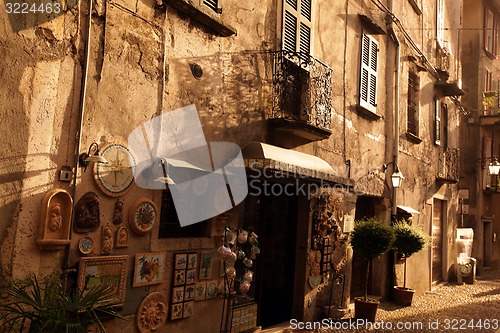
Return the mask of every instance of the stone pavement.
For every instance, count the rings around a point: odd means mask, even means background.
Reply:
[[[412,307],[402,307],[389,302],[382,302],[379,307],[375,324],[371,327],[369,323],[362,322],[356,327],[356,320],[348,318],[353,316],[353,311],[340,322],[331,321],[324,321],[317,324],[324,324],[318,329],[301,330],[285,329],[284,332],[319,333],[384,332],[443,332],[500,333],[500,271],[491,271],[477,277],[477,281],[472,285],[443,284],[437,287],[432,291],[414,297]]]

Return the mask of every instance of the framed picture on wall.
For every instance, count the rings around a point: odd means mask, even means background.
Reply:
[[[193,313],[193,306],[194,302],[186,302],[185,304],[184,302],[183,314],[183,318],[185,318],[190,317]]]
[[[194,284],[196,281],[196,269],[188,269],[186,272],[186,284]]]
[[[152,253],[137,253],[135,259],[133,287],[156,284],[163,282],[164,278],[165,264],[165,260],[166,252],[154,252]]]
[[[212,275],[212,253],[210,252],[202,252],[200,258],[200,273],[199,278],[200,280],[207,279],[211,279]]]
[[[206,299],[206,282],[204,281],[200,282],[198,282],[195,286],[195,296],[194,300],[197,301],[202,301]]]
[[[93,288],[101,286],[106,286],[111,288],[111,294],[107,303],[110,304],[123,305],[125,300],[125,289],[127,277],[127,270],[129,255],[123,256],[89,257],[84,257],[80,258],[77,283],[78,287],[84,294]]]
[[[185,301],[192,300],[194,300],[195,296],[195,285],[186,285],[185,289],[184,298]]]
[[[180,319],[182,318],[183,314],[183,307],[184,303],[179,303],[177,304],[173,304],[171,310],[171,320]]]
[[[187,269],[196,269],[198,265],[198,253],[192,253],[187,255]]]
[[[183,285],[185,284],[185,275],[186,271],[184,270],[178,270],[174,271],[174,280],[173,282],[174,286]]]
[[[174,267],[176,270],[185,269],[186,269],[187,265],[187,254],[183,253],[179,254],[175,254],[174,263]]]
[[[217,280],[213,280],[208,282],[207,281],[206,294],[206,299],[211,299],[216,297],[217,296],[218,282]]]
[[[184,300],[184,293],[185,287],[183,286],[179,287],[174,287],[172,290],[172,303],[176,303],[183,302]]]

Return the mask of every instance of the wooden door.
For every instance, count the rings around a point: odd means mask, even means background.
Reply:
[[[443,211],[444,205],[442,200],[434,199],[433,215],[432,222],[432,283],[435,284],[442,281],[442,263],[443,241],[443,222],[444,216]]]

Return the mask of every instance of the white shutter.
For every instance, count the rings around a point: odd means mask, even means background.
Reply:
[[[220,4],[218,0],[200,0],[200,4],[201,4],[209,8],[215,12],[217,13],[221,13],[221,9]]]
[[[283,16],[282,49],[286,51],[297,52],[301,52],[305,54],[311,54],[311,33],[312,25],[311,27],[312,11],[312,0],[284,0],[283,7]]]
[[[360,81],[359,98],[359,105],[364,108],[372,112],[376,113],[377,99],[377,84],[378,76],[377,78],[378,62],[378,42],[371,36],[363,34],[362,36],[361,55]]]
[[[436,11],[436,36],[438,44],[440,47],[444,47],[444,0],[437,0]]]
[[[440,100],[436,100],[435,105],[435,143],[436,145],[440,145],[441,143],[441,104]]]

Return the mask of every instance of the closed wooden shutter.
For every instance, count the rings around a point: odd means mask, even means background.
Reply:
[[[219,5],[218,0],[202,0],[203,5],[204,5],[211,9],[217,13],[221,12],[220,11],[220,9]]]
[[[285,0],[283,6],[284,9],[283,14],[282,48],[287,51],[296,52],[300,52],[308,56],[311,52],[311,35],[312,29],[311,25],[312,19],[312,0]]]
[[[440,145],[441,143],[441,104],[440,100],[436,100],[435,105],[435,143],[436,145]]]
[[[440,47],[444,47],[444,0],[437,0],[436,11],[436,35],[437,41]]]
[[[377,72],[378,60],[378,42],[371,36],[363,34],[362,36],[361,55],[360,84],[360,88],[359,92],[360,100],[359,102],[360,106],[372,112],[376,113],[377,99],[377,84],[378,76]]]

